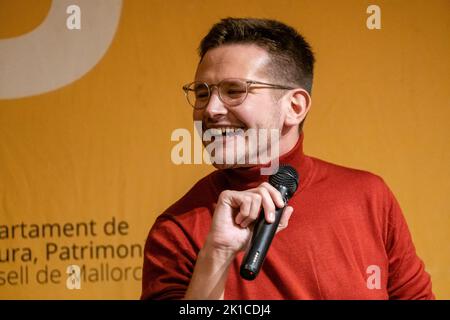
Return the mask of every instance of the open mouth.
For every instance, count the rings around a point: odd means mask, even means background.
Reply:
[[[242,135],[245,133],[245,128],[241,127],[221,127],[219,128],[213,128],[209,129],[211,133],[212,136],[217,137],[221,137],[219,136],[226,137],[231,137],[235,136]]]

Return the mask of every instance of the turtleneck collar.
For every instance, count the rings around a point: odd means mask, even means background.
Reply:
[[[261,168],[270,166],[270,163],[265,165],[260,165],[249,167],[245,167],[233,169],[226,169],[218,170],[217,174],[220,178],[225,180],[227,184],[227,188],[231,190],[245,190],[256,187],[263,182],[268,181],[269,175],[261,175]],[[289,151],[279,157],[279,164],[288,164],[297,170],[300,178],[300,184],[297,192],[300,192],[306,185],[309,179],[312,163],[311,159],[304,155],[303,148],[304,133],[302,132],[294,147]]]

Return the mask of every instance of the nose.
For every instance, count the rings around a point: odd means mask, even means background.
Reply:
[[[228,110],[224,103],[220,100],[217,88],[213,88],[211,92],[211,95],[209,100],[204,110],[204,115],[205,117],[213,119],[227,114]]]

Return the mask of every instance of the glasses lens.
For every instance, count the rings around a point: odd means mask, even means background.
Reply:
[[[204,83],[198,82],[196,82],[189,85],[187,92],[187,98],[190,104],[195,108],[201,108],[205,106],[208,101],[209,97],[209,90],[208,86]]]
[[[224,103],[233,106],[239,105],[246,98],[247,92],[247,84],[245,81],[233,80],[228,80],[221,82],[219,88],[221,97]]]

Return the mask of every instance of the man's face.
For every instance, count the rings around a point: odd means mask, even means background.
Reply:
[[[206,107],[200,110],[194,109],[193,116],[194,121],[201,121],[203,131],[213,128],[240,128],[238,135],[245,135],[245,131],[249,129],[278,129],[281,135],[284,121],[283,110],[274,95],[276,90],[265,88],[254,89],[250,86],[247,97],[243,103],[234,107],[225,105],[219,98],[217,88],[213,89],[210,99]],[[238,78],[271,83],[275,82],[265,73],[265,67],[270,61],[268,53],[262,48],[255,45],[245,44],[232,44],[218,47],[207,51],[197,69],[195,80],[212,84],[218,84],[222,79]],[[224,149],[215,149],[216,154],[223,152],[223,159],[227,152],[232,152],[236,150],[236,135],[225,135],[213,138],[222,145]],[[246,159],[245,164],[213,164],[218,168],[225,168],[249,166],[248,159],[252,156],[256,156],[248,147],[248,139],[246,139],[245,155]],[[261,152],[261,144],[253,152]],[[203,141],[205,147],[212,142]],[[270,138],[266,148],[270,149]],[[281,137],[280,144],[283,142]],[[241,154],[238,158],[244,156]]]

